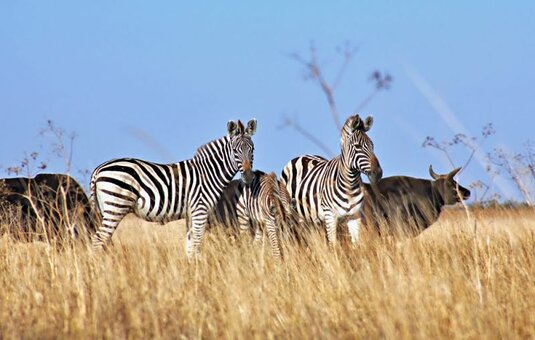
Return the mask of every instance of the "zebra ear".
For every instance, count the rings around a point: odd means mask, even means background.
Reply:
[[[354,132],[358,130],[362,130],[364,125],[364,123],[358,114],[354,115],[356,116],[350,117],[353,119],[351,123],[351,128],[352,132]]]
[[[373,116],[369,115],[365,120],[363,126],[363,131],[366,132],[370,130],[372,126],[374,121]]]
[[[229,120],[227,124],[227,129],[229,138],[230,137],[232,137],[238,134],[238,125],[235,121]]]
[[[240,121],[242,120],[238,120],[237,124],[238,126],[238,134],[243,134],[244,132],[244,126],[242,122]]]
[[[256,119],[252,119],[247,123],[247,127],[245,130],[245,135],[250,137],[254,135],[256,131],[257,123]]]

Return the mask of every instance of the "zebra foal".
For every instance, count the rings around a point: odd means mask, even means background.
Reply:
[[[347,119],[341,131],[341,154],[330,160],[317,156],[307,155],[295,158],[288,163],[282,171],[281,180],[295,204],[301,222],[324,225],[329,246],[333,247],[336,242],[336,232],[339,218],[355,214],[360,210],[363,199],[363,194],[361,190],[361,172],[367,175],[373,184],[382,178],[382,170],[378,160],[374,153],[374,144],[366,134],[374,123],[371,116],[363,120],[357,114]],[[359,220],[352,220],[347,223],[352,235],[358,233]]]
[[[102,216],[103,221],[93,238],[93,247],[100,248],[106,244],[125,215],[132,212],[139,217],[149,221],[165,222],[185,218],[187,223],[186,252],[188,258],[199,253],[207,221],[208,213],[216,203],[224,189],[239,170],[243,181],[248,186],[254,178],[252,170],[254,146],[251,138],[256,130],[256,120],[252,119],[245,128],[241,121],[229,121],[227,125],[227,135],[204,145],[198,148],[193,158],[172,164],[159,164],[131,158],[115,159],[104,163],[97,167],[92,174],[90,185],[93,199]]]
[[[274,173],[267,174],[257,169],[254,173],[254,179],[250,186],[246,186],[240,181],[232,181],[224,191],[209,217],[208,224],[212,227],[221,225],[242,232],[249,232],[254,233],[256,242],[262,238],[264,231],[267,232],[273,257],[278,259],[283,255],[280,243],[280,235],[283,230],[293,228],[289,207],[284,205],[284,195],[288,195],[285,188],[281,187]],[[284,192],[280,193],[282,188]]]

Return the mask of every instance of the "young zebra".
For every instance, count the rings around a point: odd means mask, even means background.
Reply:
[[[98,166],[93,172],[90,185],[93,199],[103,218],[103,222],[93,237],[94,248],[102,247],[111,237],[116,228],[125,215],[131,212],[146,220],[164,222],[183,218],[187,219],[186,253],[189,257],[194,254],[198,254],[201,246],[208,214],[219,198],[223,190],[239,170],[243,181],[247,186],[254,178],[252,169],[254,145],[251,138],[256,130],[256,120],[252,119],[245,129],[241,121],[229,121],[227,125],[228,135],[199,147],[193,158],[173,164],[158,164],[131,158],[115,159]]]
[[[372,126],[374,120],[371,116],[363,120],[358,115],[348,117],[341,131],[341,154],[329,160],[319,156],[307,155],[295,158],[288,163],[283,170],[281,179],[292,199],[295,199],[296,208],[302,222],[313,223],[317,225],[324,224],[328,243],[330,247],[334,247],[336,240],[336,232],[339,218],[357,213],[361,207],[363,196],[361,189],[361,172],[365,173],[373,184],[382,177],[382,170],[373,150],[373,143],[366,133]],[[347,223],[351,233],[358,225],[358,220],[352,220]]]
[[[221,225],[242,232],[254,232],[255,236],[255,241],[260,241],[265,230],[267,232],[271,247],[273,256],[277,259],[281,257],[281,249],[279,237],[282,228],[291,228],[291,221],[288,221],[287,208],[283,206],[283,202],[280,191],[280,186],[274,173],[267,174],[257,169],[254,173],[254,179],[249,187],[245,186],[242,181],[236,180],[231,182],[229,186],[224,190],[218,202],[209,216],[208,223],[210,227]]]

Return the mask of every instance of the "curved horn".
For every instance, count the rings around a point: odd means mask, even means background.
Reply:
[[[453,179],[454,176],[458,174],[461,169],[461,167],[459,167],[450,172],[447,176],[448,179]]]
[[[436,180],[441,176],[437,174],[436,174],[433,169],[431,164],[429,167],[429,173],[432,178]]]

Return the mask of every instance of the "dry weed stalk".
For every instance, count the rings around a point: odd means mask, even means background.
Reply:
[[[535,150],[533,144],[529,141],[524,144],[525,149],[524,153],[512,153],[507,151],[502,148],[495,148],[493,152],[486,154],[489,162],[489,172],[493,171],[497,174],[503,171],[515,185],[521,194],[525,202],[532,207],[533,203],[533,196],[535,192]]]
[[[524,152],[513,153],[499,147],[495,148],[490,152],[486,152],[486,165],[485,169],[491,182],[494,182],[500,173],[505,173],[510,180],[514,183],[525,203],[531,207],[533,204],[533,196],[535,192],[535,149],[533,144],[529,141],[524,144]],[[483,144],[489,137],[495,135],[496,131],[492,123],[489,123],[483,126],[480,138],[459,133],[454,135],[452,139],[439,142],[434,137],[428,136],[421,146],[435,149],[443,154],[452,167],[456,166],[451,153],[453,146],[462,146],[468,151],[468,155],[462,166],[463,171],[472,163],[474,156],[477,152],[484,153]],[[476,193],[473,202],[477,205],[486,205],[495,204],[501,200],[500,194],[494,193],[490,199],[486,199],[486,195],[490,193],[491,186],[481,180],[477,180],[469,185]],[[483,192],[479,196],[477,192]]]
[[[300,53],[294,53],[289,56],[303,66],[305,70],[305,79],[314,81],[320,88],[325,97],[328,105],[331,118],[338,134],[342,127],[335,96],[335,90],[345,75],[347,68],[358,50],[358,48],[346,42],[343,47],[337,49],[338,53],[342,55],[342,61],[332,83],[328,81],[318,60],[317,49],[313,43],[310,44],[309,53],[309,58],[304,58]],[[389,89],[393,80],[392,76],[388,73],[384,73],[374,70],[368,79],[374,83],[374,89],[354,110],[353,114],[360,112],[379,92]],[[292,118],[285,116],[282,123],[279,128],[291,127],[297,132],[322,150],[330,157],[335,155],[327,145],[317,138],[313,134],[300,124],[296,118]]]
[[[28,227],[29,230],[36,230],[38,234],[42,234],[43,239],[49,244],[62,245],[72,241],[75,234],[75,229],[74,220],[76,216],[71,216],[67,203],[67,194],[65,190],[71,187],[71,177],[66,175],[67,182],[60,186],[53,203],[48,196],[39,189],[32,180],[28,181],[26,194],[20,195],[22,199],[27,201],[36,218],[36,227]],[[73,144],[76,137],[74,133],[67,133],[65,129],[58,127],[52,120],[47,120],[45,127],[38,132],[42,138],[48,142],[48,154],[57,158],[64,162],[67,175],[70,173],[72,166]],[[28,179],[32,178],[41,171],[47,169],[50,159],[46,159],[43,155],[45,151],[41,150],[42,152],[35,151],[25,155],[18,165],[10,166],[6,168],[6,172],[10,175],[15,175],[19,176],[23,173]],[[59,226],[65,226],[68,230],[67,235],[60,232],[53,235],[50,233]],[[48,220],[45,216],[52,215],[58,218],[58,220]],[[51,135],[52,139],[48,139]]]

